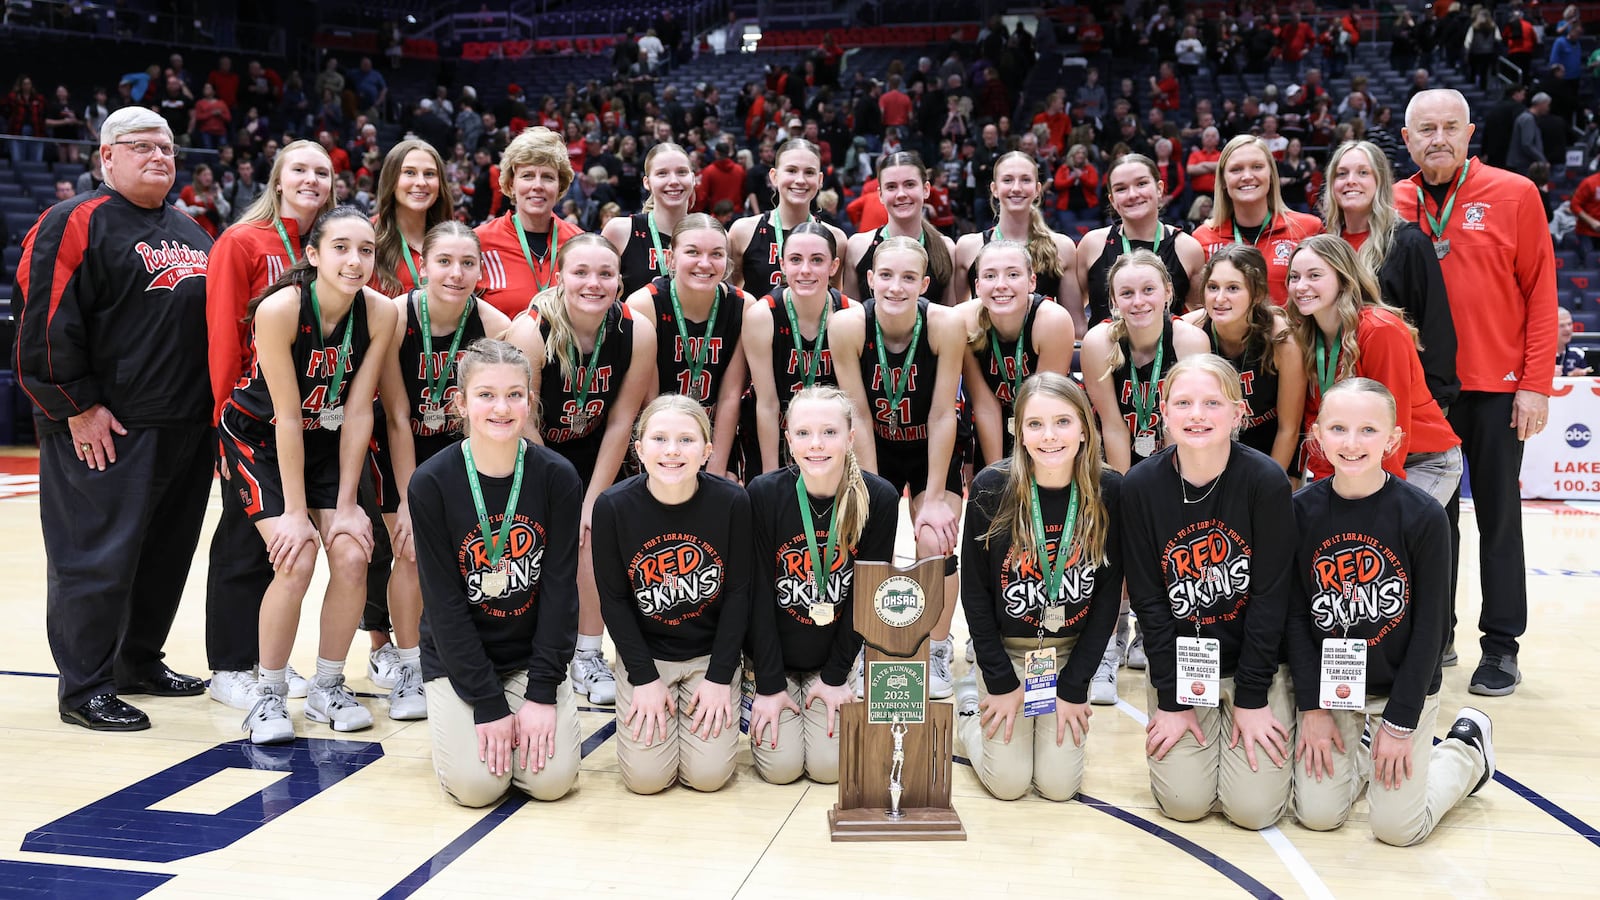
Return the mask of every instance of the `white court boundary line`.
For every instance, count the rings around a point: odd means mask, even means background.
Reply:
[[[1275,824],[1258,832],[1273,850],[1305,893],[1314,900],[1334,900],[1334,895],[1316,873],[1309,862],[1292,842]],[[1115,707],[1142,726],[1148,725],[1148,716],[1141,710],[1119,697]]]

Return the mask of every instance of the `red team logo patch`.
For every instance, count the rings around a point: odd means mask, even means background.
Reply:
[[[158,248],[153,248],[148,242],[141,242],[134,247],[147,271],[153,277],[146,290],[173,289],[180,282],[191,277],[205,277],[208,258],[207,252],[193,249],[186,244],[163,240]]]
[[[497,566],[490,565],[488,544],[476,528],[458,549],[458,564],[467,586],[467,600],[491,616],[501,618],[521,616],[530,610],[537,595],[543,555],[547,542],[543,527],[517,516],[507,537],[508,545]],[[501,597],[488,597],[481,588],[482,578],[492,571],[501,571],[509,576],[509,590]],[[503,515],[490,515],[490,525],[493,533],[498,534]]]
[[[670,626],[703,615],[709,606],[719,598],[725,571],[724,564],[716,550],[699,536],[683,533],[667,533],[648,540],[629,562],[629,574],[638,608],[644,616]]]

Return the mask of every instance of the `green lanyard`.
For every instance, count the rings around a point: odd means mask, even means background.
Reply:
[[[823,540],[820,554],[803,474],[798,473],[795,485],[809,556],[809,560],[817,592],[815,603],[828,603],[827,587],[836,551],[842,551],[835,539],[839,503],[834,501],[830,514],[828,527]]]
[[[781,261],[783,255],[784,233],[782,224],[780,211],[774,208],[771,213],[770,220],[772,226],[775,234],[775,243],[778,257]]]
[[[289,238],[281,221],[275,218],[274,225],[281,240],[288,257],[291,266],[296,264],[297,260],[293,245]]]
[[[466,469],[482,537],[488,545],[488,560],[491,568],[497,566],[509,543],[509,536],[521,489],[524,469],[524,453],[519,439],[513,480],[501,526],[497,535],[491,528],[469,439],[462,441]]]
[[[587,408],[587,401],[593,385],[606,332],[606,322],[603,320],[595,338],[595,342],[586,367],[581,366],[578,345],[575,338],[570,351],[572,366],[583,373],[578,380],[575,400],[580,413]]]
[[[1135,424],[1137,433],[1148,432],[1158,399],[1153,392],[1142,392],[1139,384],[1138,367],[1131,358],[1131,344],[1130,342],[1129,365],[1129,378],[1132,387],[1131,398],[1136,414]],[[1152,370],[1152,380],[1159,385],[1164,354],[1164,342],[1158,340]]]
[[[1151,252],[1155,253],[1159,253],[1159,249],[1165,230],[1164,226],[1158,222],[1158,224]],[[1128,254],[1132,252],[1133,248],[1128,237],[1120,228],[1118,233],[1121,243],[1122,249],[1124,254]],[[1235,228],[1237,237],[1237,225]]]
[[[888,364],[884,337],[879,319],[874,315],[874,325],[876,341],[876,350],[880,369],[891,411],[897,410],[911,380],[911,365],[922,329],[923,319],[919,309],[914,325],[910,342],[903,356],[905,364],[902,368],[902,376],[897,385]]]
[[[1235,243],[1244,244],[1248,243],[1244,239],[1236,220],[1231,223],[1233,231]],[[1260,237],[1268,234],[1271,230],[1272,216],[1270,213],[1265,220],[1258,235],[1257,240],[1259,241]]]
[[[437,372],[433,371],[433,346],[426,290],[418,292],[418,308],[424,357],[424,376],[430,402],[435,405],[439,404],[449,381],[449,375],[465,331],[465,326],[476,302],[469,297],[458,320],[445,361],[439,366]]]
[[[1424,192],[1420,184],[1416,186],[1418,206],[1426,218],[1435,240],[1442,240],[1449,220],[1453,212],[1453,208],[1459,191],[1467,176],[1471,161],[1469,158],[1462,166],[1460,174],[1445,204],[1442,208],[1440,217],[1436,218],[1427,211]]]
[[[803,375],[803,387],[812,387],[821,369],[821,356],[826,338],[826,331],[829,312],[832,302],[831,295],[826,297],[819,322],[817,335],[814,340],[810,358],[806,357],[806,351],[801,333],[800,324],[792,298],[792,290],[785,287],[783,296],[792,331],[792,337],[796,353],[800,355],[805,364]]]
[[[686,320],[683,313],[674,279],[669,282],[669,289],[676,325],[682,346],[682,351],[689,359],[690,388],[693,388],[697,383],[710,357],[710,343],[716,323],[722,292],[720,285],[715,289],[713,302],[706,325],[705,338],[697,352],[691,352],[691,345]]]
[[[1330,351],[1325,335],[1318,329],[1316,337],[1316,360],[1320,389],[1320,396],[1325,397],[1336,380],[1339,358],[1342,347],[1342,326],[1335,339],[1330,358]]]
[[[666,254],[663,248],[658,228],[653,217],[653,213],[646,213],[647,223],[653,247],[655,251],[655,261],[658,274],[662,276],[669,276],[669,268],[666,261]]]
[[[534,274],[535,288],[535,293],[542,291],[549,285],[539,277],[539,270],[529,246],[525,232],[516,217],[516,213],[512,211],[511,216],[513,228],[517,235],[523,256],[530,270]],[[559,222],[552,220],[547,257],[553,261],[559,249]]]
[[[1079,489],[1075,482],[1071,486],[1068,510],[1056,547],[1056,552],[1053,564],[1050,559],[1041,509],[1038,484],[1036,480],[1031,480],[1032,503],[1031,508],[1035,547],[1038,563],[1046,581],[1047,603],[1054,603],[1060,600],[1061,588],[1066,563],[1071,555],[1070,550],[1074,535],[1079,506]]]
[[[1011,397],[1013,403],[1020,391],[1020,384],[1025,376],[1023,352],[1026,328],[1019,330],[1014,357],[1016,378],[1008,377],[1005,363],[1014,358],[1003,356],[996,329],[992,325],[988,330],[991,349],[999,376],[1011,387]]]
[[[346,324],[342,341],[334,362],[334,369],[323,406],[328,407],[337,407],[339,396],[344,379],[346,363],[350,355],[353,333],[354,316],[352,311],[347,313]],[[325,340],[321,334],[322,318],[315,281],[310,288],[311,302],[314,316],[317,322],[317,336],[319,340]],[[361,302],[361,296],[358,292],[353,302]]]
[[[883,225],[879,232],[879,240],[881,241],[890,238],[889,225]],[[925,232],[918,232],[917,239],[920,245],[926,248],[926,236]]]
[[[413,280],[413,288],[424,288],[426,285],[426,279],[421,277],[415,264],[410,246],[402,234],[400,237],[405,261]]]

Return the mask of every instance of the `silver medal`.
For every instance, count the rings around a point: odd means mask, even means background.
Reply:
[[[584,412],[579,412],[570,415],[571,427],[574,433],[581,435],[586,432],[590,417]]]
[[[447,415],[443,408],[435,408],[428,410],[423,414],[422,421],[425,428],[432,432],[439,432],[445,429],[447,421]]]
[[[324,406],[319,413],[319,424],[321,428],[330,431],[337,431],[342,425],[346,416],[342,406]]]
[[[809,614],[815,624],[819,626],[826,626],[832,624],[835,619],[835,607],[832,603],[817,602],[809,604]]]
[[[505,596],[509,589],[509,575],[503,571],[495,570],[483,574],[480,579],[480,590],[486,597],[497,598]]]
[[[1135,436],[1133,443],[1133,452],[1141,458],[1148,458],[1156,451],[1156,435],[1152,432],[1142,432]]]
[[[1041,624],[1044,630],[1052,632],[1057,631],[1065,627],[1066,619],[1064,605],[1057,603],[1052,603],[1045,606]]]
[[[1451,248],[1451,242],[1447,239],[1433,241],[1433,246],[1435,250],[1436,256],[1439,260],[1443,260],[1448,254]]]

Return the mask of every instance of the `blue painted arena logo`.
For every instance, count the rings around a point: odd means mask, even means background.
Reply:
[[[1580,423],[1574,423],[1567,428],[1564,435],[1566,443],[1573,448],[1583,448],[1589,444],[1593,436],[1588,426]]]

